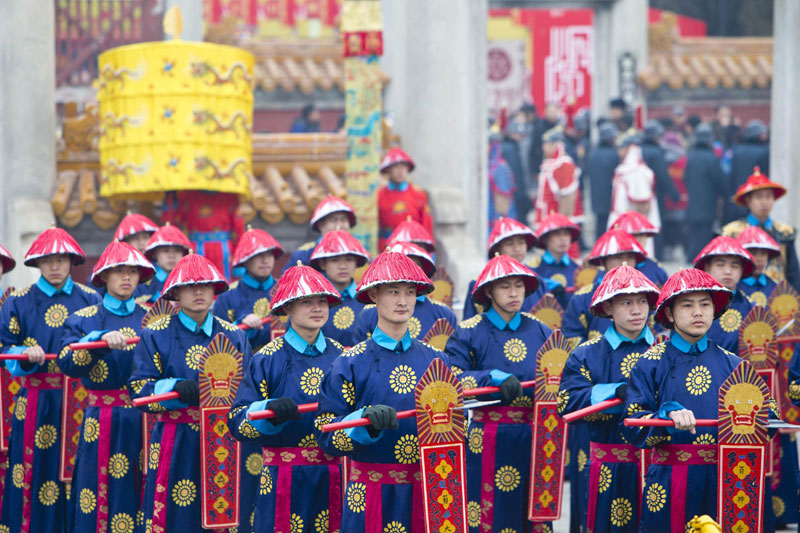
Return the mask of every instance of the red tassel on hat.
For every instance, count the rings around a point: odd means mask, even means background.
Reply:
[[[146,257],[153,262],[154,258],[154,250],[159,247],[166,246],[176,246],[184,248],[187,253],[192,250],[192,243],[184,233],[177,227],[167,223],[166,225],[158,229],[149,239],[144,252]]]
[[[661,290],[656,306],[655,319],[665,327],[672,328],[672,324],[666,318],[665,310],[675,298],[683,294],[694,292],[707,292],[711,294],[714,306],[714,319],[718,318],[725,311],[734,294],[716,281],[712,276],[701,270],[691,268],[679,271],[668,278]]]
[[[752,256],[740,243],[737,239],[727,236],[718,236],[703,248],[694,260],[694,268],[704,270],[707,263],[710,258],[716,256],[731,256],[738,257],[742,262],[742,277],[749,277],[755,269],[755,264]]]
[[[603,234],[598,240],[592,249],[587,259],[590,264],[601,266],[605,258],[626,253],[630,253],[636,256],[635,260],[637,264],[645,260],[647,257],[645,250],[640,246],[633,236],[626,232],[616,229],[611,229]]]
[[[213,284],[216,295],[228,290],[228,283],[216,267],[207,259],[200,254],[190,253],[180,259],[165,281],[161,297],[167,300],[176,300],[177,298],[174,292],[178,287],[202,284]]]
[[[393,147],[385,155],[381,162],[380,171],[381,173],[386,172],[388,168],[396,164],[405,163],[409,168],[409,172],[413,171],[415,167],[415,164],[412,158],[405,152],[401,148]]]
[[[597,317],[610,318],[601,305],[605,302],[610,302],[615,296],[626,294],[644,294],[648,300],[650,309],[654,308],[658,299],[660,292],[656,285],[636,268],[624,264],[606,273],[602,281],[593,294],[589,310]]]
[[[396,283],[409,283],[415,285],[417,296],[428,294],[433,291],[433,284],[420,267],[413,262],[410,258],[403,254],[395,252],[383,252],[377,256],[365,272],[358,287],[356,299],[363,303],[371,303],[368,293],[369,289],[380,285]]]
[[[765,175],[760,172],[760,168],[756,165],[752,175],[748,177],[747,181],[739,187],[733,197],[734,203],[740,206],[746,206],[746,195],[757,190],[768,189],[772,189],[776,200],[786,194],[786,188],[780,184],[772,181]]]
[[[768,251],[770,258],[780,255],[780,246],[767,232],[756,226],[747,226],[739,235],[737,239],[744,248],[748,251],[758,249]]]
[[[155,269],[151,263],[135,248],[129,244],[118,240],[113,240],[106,248],[98,260],[93,269],[90,279],[90,283],[95,286],[104,286],[105,284],[100,274],[103,272],[118,266],[131,266],[136,267],[139,271],[140,276],[139,283],[145,282],[151,278],[155,273]]]
[[[128,213],[122,220],[117,227],[113,238],[121,241],[137,233],[144,232],[152,234],[158,230],[158,226],[150,219],[143,215],[135,213]]]
[[[576,241],[580,235],[580,227],[566,216],[557,212],[552,212],[543,219],[539,225],[534,235],[536,239],[535,245],[540,248],[544,248],[543,239],[548,233],[567,228],[570,232],[572,241]]]
[[[357,267],[362,266],[369,261],[369,254],[360,242],[351,234],[347,231],[343,230],[335,230],[324,235],[313,251],[310,260],[310,266],[318,269],[320,260],[344,255],[351,255],[357,258]]]
[[[419,258],[422,263],[421,267],[426,275],[430,278],[436,270],[436,267],[433,258],[421,247],[409,242],[396,242],[388,247],[388,251],[392,252],[401,253],[411,258],[415,257]]]
[[[410,242],[419,246],[430,252],[435,252],[435,244],[432,235],[419,223],[413,220],[409,216],[406,220],[400,223],[391,234],[388,240],[389,245],[399,242]]]
[[[318,222],[329,215],[338,212],[342,212],[347,214],[351,227],[355,226],[356,222],[356,217],[354,208],[346,201],[334,195],[329,195],[321,200],[315,209],[310,220],[310,224],[313,229],[318,230]]]
[[[477,279],[472,294],[473,300],[478,303],[487,306],[491,304],[486,293],[486,288],[492,283],[499,280],[511,277],[521,277],[525,284],[525,295],[526,297],[536,291],[539,285],[539,280],[536,274],[531,270],[514,259],[508,256],[498,254],[489,260]]]
[[[268,252],[272,252],[276,259],[283,255],[284,251],[280,243],[267,232],[257,228],[249,228],[246,232],[242,234],[236,246],[233,256],[232,265],[234,268],[242,266],[251,258],[262,253]]]
[[[298,264],[297,266],[291,267],[281,276],[272,299],[272,314],[277,316],[285,314],[285,306],[293,301],[312,296],[326,296],[330,307],[341,304],[341,297],[338,291],[327,278],[309,266]]]
[[[654,226],[643,214],[635,211],[627,211],[618,217],[611,225],[611,229],[618,229],[626,232],[632,235],[657,235],[660,231],[658,227]]]
[[[490,259],[495,255],[497,246],[505,239],[515,236],[524,236],[528,250],[535,244],[535,237],[533,231],[525,225],[512,218],[506,217],[500,217],[494,224],[488,238],[487,247],[487,252]]]
[[[85,261],[85,254],[74,238],[61,228],[51,227],[42,232],[34,241],[24,257],[24,264],[27,266],[35,266],[38,259],[51,255],[70,255],[74,266],[81,264]]]

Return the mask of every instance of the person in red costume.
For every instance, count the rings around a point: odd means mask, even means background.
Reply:
[[[409,218],[421,224],[433,236],[433,221],[428,204],[427,194],[421,189],[409,182],[408,175],[415,167],[413,160],[402,150],[398,148],[391,148],[382,160],[380,169],[382,173],[387,175],[389,183],[377,191],[379,232],[378,249],[383,250],[388,243],[388,239],[397,225]]]
[[[237,194],[195,190],[186,190],[168,193],[165,203],[162,219],[183,228],[195,247],[196,252],[210,260],[227,279],[231,279],[230,257],[239,237],[245,232],[244,221],[238,213],[239,199]]]

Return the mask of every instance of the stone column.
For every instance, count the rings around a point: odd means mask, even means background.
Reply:
[[[800,48],[800,34],[796,31],[800,21],[800,3],[795,0],[774,0],[774,28],[773,61],[771,93],[770,178],[786,186],[789,192],[775,204],[775,218],[790,224],[796,227],[800,226],[800,212],[797,208],[800,203],[800,182],[796,179],[800,165],[800,152],[797,148],[800,143],[800,111],[794,91],[800,84],[800,56],[797,52]]]
[[[3,3],[0,19],[0,137],[0,193],[2,212],[0,219],[0,238],[17,260],[17,268],[4,280],[5,284],[20,286],[31,283],[38,277],[38,271],[24,267],[22,263],[23,255],[37,235],[53,223],[54,219],[49,202],[55,175],[55,55],[54,2],[50,0],[16,0]]]
[[[437,260],[445,265],[456,283],[455,298],[463,298],[468,282],[476,276],[486,260],[484,251],[487,232],[487,146],[486,69],[488,0],[384,0],[384,53],[380,66],[392,79],[386,94],[385,108],[394,113],[396,128],[402,139],[403,146],[418,164],[411,180],[428,191],[436,223]]]
[[[203,8],[203,2],[196,0],[165,0],[165,11],[171,7],[176,6],[180,8],[182,15],[183,27],[181,39],[185,41],[203,41],[204,31]]]

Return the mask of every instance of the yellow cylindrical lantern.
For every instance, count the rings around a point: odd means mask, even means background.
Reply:
[[[99,145],[102,174],[101,195],[119,198],[159,197],[164,191],[189,190],[207,190],[239,194],[249,199],[249,178],[251,174],[253,95],[252,86],[254,57],[248,52],[231,46],[174,40],[124,46],[108,50],[99,56],[98,98],[100,106],[101,133]]]

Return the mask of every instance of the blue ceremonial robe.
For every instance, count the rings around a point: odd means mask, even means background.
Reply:
[[[270,293],[276,281],[270,275],[265,281],[260,281],[245,273],[240,280],[229,290],[219,295],[213,306],[213,311],[216,316],[222,317],[234,324],[239,324],[248,314],[254,314],[260,318],[270,317],[271,308]],[[254,329],[246,329],[246,334],[254,351],[259,349],[271,341],[271,331],[270,324],[266,322],[260,330]]]
[[[149,280],[138,285],[134,293],[134,296],[137,301],[147,303],[153,303],[160,297],[164,284],[169,273],[153,262],[156,271],[155,275]]]
[[[399,420],[398,430],[383,430],[374,437],[363,427],[324,433],[317,430],[321,425],[333,422],[361,418],[365,407],[379,404],[391,406],[398,411],[415,409],[414,391],[418,381],[435,357],[440,358],[449,366],[449,359],[444,353],[412,338],[407,332],[400,342],[394,340],[376,327],[369,340],[358,343],[335,360],[330,372],[324,378],[319,403],[315,435],[321,448],[331,455],[348,456],[351,460],[342,513],[342,532],[363,533],[366,529],[367,503],[368,493],[379,490],[381,504],[380,525],[382,531],[412,531],[412,521],[419,526],[424,518],[422,508],[412,508],[421,495],[421,486],[414,476],[419,473],[419,451],[415,418]],[[383,476],[372,476],[370,471],[387,469]],[[388,468],[399,474],[395,479],[388,476]]]
[[[638,490],[639,464],[623,435],[620,420],[624,417],[621,405],[586,418],[575,424],[587,426],[592,445],[622,445],[615,449],[625,453],[625,458],[630,462],[607,462],[600,460],[597,465],[593,465],[591,459],[579,475],[584,486],[589,487],[590,479],[588,475],[593,466],[599,473],[599,482],[595,491],[589,490],[588,500],[594,499],[595,514],[593,523],[586,525],[586,494],[571,500],[570,516],[581,517],[580,528],[598,533],[612,533],[634,532],[638,530],[638,510],[639,494]],[[559,394],[559,414],[567,414],[615,397],[617,387],[628,382],[632,369],[644,352],[648,350],[654,339],[653,335],[646,327],[634,341],[625,337],[612,326],[601,337],[597,337],[578,346],[569,356],[561,380]]]
[[[127,337],[138,336],[147,308],[135,303],[133,298],[121,303],[106,292],[102,304],[90,306],[77,311],[67,319],[62,338],[62,347],[57,364],[66,375],[80,379],[84,387],[90,391],[89,406],[85,409],[80,439],[78,443],[70,501],[76,506],[69,530],[78,533],[98,530],[102,525],[107,531],[124,530],[125,524],[134,524],[140,508],[142,477],[140,468],[141,438],[131,438],[142,434],[142,414],[130,404],[126,386],[132,370],[134,344],[123,350],[98,349],[73,351],[69,347],[69,343],[95,341],[108,331],[118,331]],[[97,500],[104,500],[108,503],[102,511]],[[104,484],[98,487],[101,476]]]
[[[355,299],[356,289],[356,282],[352,282],[344,291],[340,291],[342,299],[342,304],[330,309],[329,316],[327,323],[323,326],[322,331],[325,336],[335,340],[346,347],[350,347],[358,343],[361,339],[357,338],[357,327],[356,318],[359,316],[365,305]]]
[[[668,277],[667,273],[664,270],[657,262],[647,257],[643,262],[637,264],[636,268],[646,276],[651,281],[660,287],[667,281]]]
[[[455,329],[458,321],[451,309],[446,305],[431,299],[426,296],[419,296],[417,300],[412,317],[408,321],[409,332],[412,339],[423,340],[434,324],[438,319],[443,318]],[[361,341],[368,338],[377,325],[378,320],[377,309],[373,303],[365,306],[357,316],[355,328],[355,340]]]
[[[563,255],[560,261],[556,260],[549,251],[545,251],[541,258],[539,264],[533,269],[542,281],[549,280],[551,284],[556,285],[556,284],[566,288],[574,287],[574,274],[579,269],[579,265],[566,254]],[[571,293],[566,293],[557,299],[565,311],[571,297]],[[526,311],[531,309],[523,307]]]
[[[528,451],[532,439],[533,389],[525,389],[523,396],[512,401],[510,406],[519,410],[488,407],[476,409],[469,424],[466,455],[468,512],[481,519],[470,519],[470,532],[533,531],[549,531],[549,523],[531,523],[527,518],[531,457]],[[465,389],[489,385],[498,386],[512,374],[522,381],[535,379],[536,354],[553,330],[527,313],[518,313],[507,323],[492,307],[488,312],[461,322],[445,346],[453,368]],[[486,454],[493,454],[492,479],[485,479],[482,474]],[[501,414],[507,415],[496,422],[492,419]],[[487,485],[493,488],[489,494],[483,489]],[[487,520],[487,512],[494,518]],[[492,436],[487,443],[487,434]]]
[[[53,359],[43,364],[30,367],[18,360],[5,363],[12,375],[21,376],[21,386],[15,398],[15,407],[8,454],[9,463],[4,490],[0,526],[5,526],[9,532],[66,532],[70,510],[67,505],[66,487],[59,479],[63,375]],[[69,280],[58,291],[42,277],[35,284],[12,292],[0,311],[0,341],[3,353],[21,353],[28,347],[38,345],[47,353],[58,353],[61,347],[62,329],[70,313],[101,301],[93,289]]]
[[[238,440],[262,446],[265,459],[260,474],[260,484],[254,527],[256,532],[279,531],[291,526],[292,530],[313,532],[322,529],[319,524],[328,524],[331,506],[336,506],[334,513],[340,513],[341,497],[339,460],[323,454],[313,435],[315,413],[303,414],[301,420],[284,422],[276,426],[267,420],[249,421],[247,412],[268,409],[271,400],[284,397],[292,398],[298,405],[317,401],[324,374],[330,371],[332,363],[342,353],[342,346],[334,340],[319,334],[316,342],[310,346],[290,327],[285,335],[272,341],[254,356],[240,388],[229,416],[229,428]],[[278,485],[279,478],[291,475],[291,485],[285,487]],[[328,501],[333,487],[338,498],[334,501]],[[315,462],[308,463],[309,454],[314,454]],[[285,518],[284,523],[278,523],[280,515]],[[290,459],[281,458],[292,454]]]
[[[777,283],[763,273],[756,277],[752,276],[742,279],[737,286],[737,289],[742,292],[756,305],[766,307],[769,298]]]
[[[608,319],[598,317],[590,312],[590,307],[592,296],[603,279],[599,278],[591,286],[587,285],[576,292],[571,299],[564,315],[562,330],[566,337],[572,342],[573,346],[602,335],[613,323]]]
[[[487,310],[483,305],[473,301],[472,294],[476,280],[472,280],[469,284],[466,296],[465,295],[464,306],[462,314],[462,320],[468,319]],[[540,280],[540,284],[536,291],[524,299],[521,310],[527,312],[546,294],[545,283]]]
[[[195,406],[189,406],[176,399],[145,406],[141,409],[158,418],[150,437],[147,477],[145,482],[143,505],[145,528],[153,533],[178,531],[204,533],[201,524],[201,470],[199,420],[199,409]],[[144,329],[134,352],[134,367],[128,385],[132,399],[171,391],[180,379],[198,380],[198,358],[217,333],[223,333],[243,356],[243,372],[249,365],[252,353],[245,333],[228,322],[209,313],[203,324],[199,325],[182,312],[162,319]],[[254,476],[247,467],[251,454],[260,452],[256,446],[241,445],[240,529],[250,524],[258,486],[258,471]],[[156,481],[166,476],[167,485]]]
[[[743,320],[753,307],[753,303],[739,290],[737,289],[731,302],[728,308],[718,319],[714,320],[707,334],[709,338],[721,347],[735,354],[739,354],[739,329]]]

